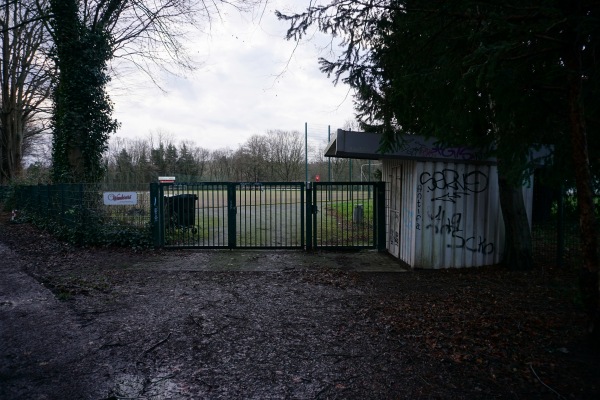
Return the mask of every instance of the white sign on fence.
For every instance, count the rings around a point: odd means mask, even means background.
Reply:
[[[137,205],[137,192],[104,192],[103,197],[105,205]]]

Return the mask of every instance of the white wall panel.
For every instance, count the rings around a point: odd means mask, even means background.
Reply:
[[[502,252],[503,240],[500,234],[501,217],[498,200],[498,189],[495,166],[438,162],[418,163],[416,174],[417,192],[423,192],[422,229],[416,231],[416,243],[414,267],[423,268],[454,268],[487,265],[499,262]]]
[[[495,264],[501,261],[504,245],[504,232],[497,179],[497,167],[493,165],[482,165],[448,162],[393,160],[383,160],[382,171],[386,186],[386,234],[387,248],[390,253],[413,267],[430,269],[471,267]],[[533,186],[529,185],[522,190],[530,221],[531,215]]]

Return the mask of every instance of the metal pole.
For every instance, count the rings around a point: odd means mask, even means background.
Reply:
[[[332,183],[331,170],[331,157],[328,157],[328,182]],[[332,189],[331,185],[328,185],[328,200],[331,201],[332,197]],[[328,127],[328,144],[331,143],[331,128],[329,124]]]
[[[370,184],[371,180],[371,160],[369,160],[368,163],[368,181]],[[368,189],[368,195],[370,199],[371,193],[371,187],[369,184]]]
[[[328,157],[328,181],[331,182],[331,157]],[[331,141],[331,133],[330,124],[328,127],[328,145]]]
[[[305,122],[305,182],[309,182],[308,175],[308,160],[307,141],[307,122]]]

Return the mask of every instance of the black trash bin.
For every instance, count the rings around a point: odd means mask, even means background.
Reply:
[[[195,214],[196,210],[196,201],[198,200],[198,196],[194,194],[181,194],[169,197],[165,197],[166,213],[169,220],[169,225],[173,228],[190,228],[194,231],[196,230],[195,225],[196,218]]]

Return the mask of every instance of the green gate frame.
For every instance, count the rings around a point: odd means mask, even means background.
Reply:
[[[203,248],[303,249],[305,245],[305,184],[301,182],[201,182],[197,183],[150,183],[151,219],[153,241],[154,247]],[[217,215],[217,222],[210,227],[219,231],[216,235],[212,235],[212,244],[202,244],[200,239],[195,237],[196,232],[178,235],[185,240],[183,244],[168,243],[168,239],[165,233],[172,224],[169,220],[172,211],[166,205],[166,194],[200,195],[200,202],[204,195],[203,189],[220,190],[226,193],[223,197],[218,196],[217,201],[224,212]],[[279,215],[297,206],[297,212],[285,221]],[[199,218],[203,226],[205,222],[205,216],[203,211]],[[249,233],[242,240],[241,232]],[[277,222],[292,222],[289,226]],[[189,230],[197,230],[198,226],[192,226]],[[194,209],[192,218],[196,218]],[[188,220],[184,225],[190,225]]]
[[[211,246],[201,245],[197,243],[180,245],[174,245],[166,243],[165,209],[165,189],[175,185],[171,183],[164,184],[156,183],[150,183],[151,219],[153,242],[155,247],[193,248],[210,248],[297,249],[316,250],[329,249],[333,250],[346,249],[376,249],[383,252],[386,248],[385,217],[385,182],[310,182],[306,184],[302,182],[273,182],[255,183],[233,182],[206,182],[202,183],[182,183],[176,185],[183,186],[226,186],[227,243]],[[237,237],[238,223],[237,219],[239,202],[244,200],[238,197],[238,193],[246,185],[263,185],[264,187],[282,185],[297,187],[300,191],[300,243],[291,245],[246,245],[238,242]],[[367,228],[359,232],[367,236],[367,240],[360,241],[348,238],[349,233],[342,229],[356,230],[354,221],[338,231],[342,236],[347,235],[344,240],[332,242],[330,238],[323,236],[323,224],[328,224],[322,218],[324,210],[318,210],[322,203],[319,196],[335,196],[337,192],[352,195],[360,192],[360,198],[343,199],[344,203],[353,210],[365,201],[369,201],[371,214],[361,216],[368,220]]]
[[[386,251],[385,212],[385,182],[311,182],[307,187],[306,250],[319,250],[376,249],[381,252]],[[349,213],[352,212],[352,222],[341,223],[341,230],[334,217],[323,218],[324,213],[332,213],[331,206],[329,210],[323,209],[323,202],[327,205],[335,204],[336,202],[346,208],[346,219],[349,219]],[[362,205],[366,199],[371,205],[371,214],[366,216],[362,214]],[[342,239],[329,237],[330,233],[341,234]],[[358,239],[350,235],[350,231],[358,230]],[[364,221],[354,221],[359,216],[369,223],[365,225]],[[348,197],[336,200],[340,193]],[[354,198],[354,193],[362,193],[358,198]],[[360,237],[361,233],[367,236],[366,240]],[[326,225],[331,222],[332,230]],[[358,229],[353,225],[363,225]],[[322,233],[324,224],[326,233]],[[360,211],[356,216],[355,211]],[[363,196],[366,190],[367,196]]]

